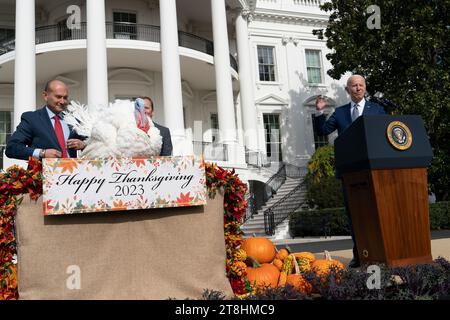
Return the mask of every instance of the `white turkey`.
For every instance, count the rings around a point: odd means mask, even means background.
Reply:
[[[143,100],[139,98],[134,102],[127,100],[116,100],[108,106],[86,106],[73,101],[69,104],[67,109],[64,113],[64,120],[80,135],[88,137],[85,141],[86,147],[81,154],[82,158],[135,157],[146,157],[159,155],[162,144],[162,139],[159,129],[155,127],[150,118],[145,115],[143,107]]]

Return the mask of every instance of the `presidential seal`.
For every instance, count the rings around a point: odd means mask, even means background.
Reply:
[[[399,121],[393,121],[388,125],[387,130],[387,137],[391,145],[397,149],[401,150],[405,150],[411,147],[412,141],[412,135],[410,129],[403,123]]]

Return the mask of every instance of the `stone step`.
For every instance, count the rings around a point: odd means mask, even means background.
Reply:
[[[243,237],[244,239],[247,238],[254,236],[259,237],[265,237],[271,240],[275,238],[273,236],[269,236],[264,232],[256,232],[254,233],[244,233]]]
[[[283,208],[287,209],[292,208],[296,209],[295,208],[295,206],[300,206],[303,202],[304,201],[297,202],[293,202],[285,201],[287,202],[283,203]],[[269,206],[265,206],[261,208],[258,212],[262,213],[266,210],[272,207],[270,204]]]
[[[251,228],[245,229],[241,228],[241,231],[245,232],[244,233],[244,234],[248,234],[252,235],[254,233],[258,234],[265,233],[265,228],[263,227],[261,228]]]
[[[264,220],[258,220],[256,221],[248,221],[244,224],[243,224],[241,228],[243,227],[258,226],[264,226]]]

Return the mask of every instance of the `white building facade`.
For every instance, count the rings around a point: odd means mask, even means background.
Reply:
[[[312,123],[315,97],[320,94],[329,98],[330,110],[349,101],[344,89],[346,78],[336,82],[325,73],[331,66],[325,55],[329,52],[324,42],[312,34],[312,30],[326,27],[328,16],[319,10],[320,0],[131,0],[125,2],[116,0],[0,0],[0,149],[4,147],[9,136],[19,122],[21,113],[42,107],[41,92],[46,82],[54,77],[68,84],[70,98],[85,104],[105,104],[116,99],[133,99],[140,96],[149,96],[154,100],[155,109],[154,120],[171,130],[174,147],[174,155],[203,153],[208,160],[246,172],[249,165],[284,162],[302,167],[314,152],[315,148],[323,142],[314,137]]]

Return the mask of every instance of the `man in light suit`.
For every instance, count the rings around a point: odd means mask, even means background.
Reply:
[[[46,85],[43,92],[43,98],[47,104],[42,108],[32,112],[26,112],[22,114],[20,123],[8,141],[5,152],[8,157],[17,159],[28,160],[30,156],[40,159],[44,158],[77,157],[77,150],[82,150],[85,146],[84,139],[73,131],[64,121],[61,113],[67,108],[68,102],[68,90],[66,85],[62,82],[58,80],[50,80]]]
[[[172,154],[172,150],[173,150],[170,132],[169,128],[160,125],[153,121],[154,125],[160,130],[160,133],[162,137],[162,146],[160,154],[160,156],[171,156]],[[150,97],[144,96],[145,97],[141,97],[144,101],[144,109],[147,116],[151,118],[153,117],[154,107],[153,101]]]
[[[375,103],[365,100],[366,88],[365,78],[360,75],[353,75],[347,80],[346,92],[350,95],[351,99],[350,103],[336,108],[332,115],[326,120],[323,111],[326,106],[326,102],[324,98],[320,96],[316,98],[316,117],[314,118],[315,126],[318,135],[327,135],[337,130],[339,135],[356,120],[361,115],[368,115],[385,114],[383,107]],[[353,230],[350,213],[349,213],[347,197],[344,187],[344,202],[349,223],[352,239],[354,244],[353,249],[353,258],[348,267],[359,267],[360,263]]]

